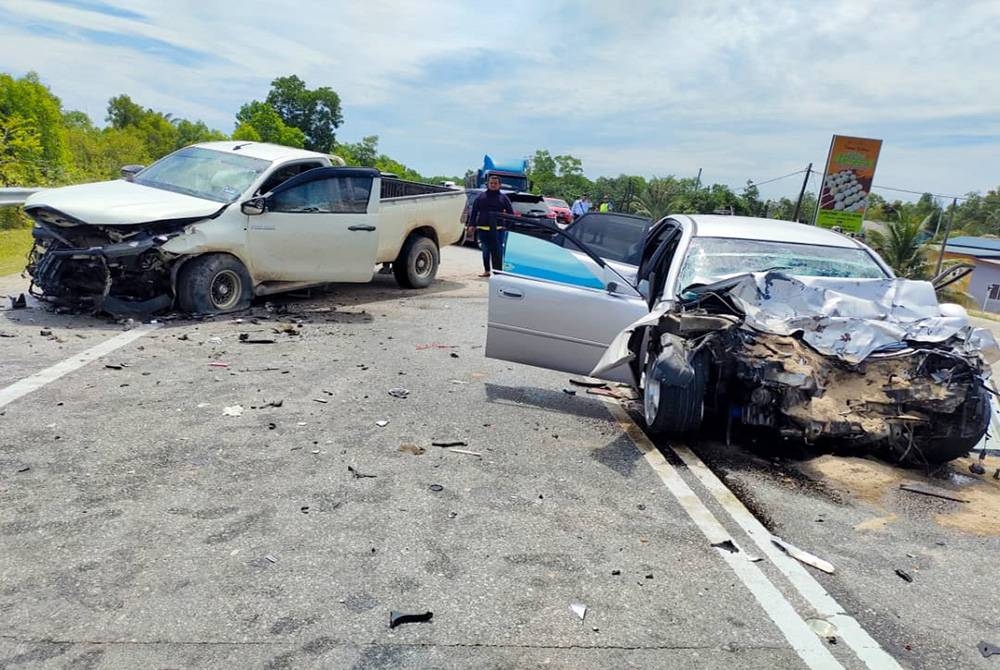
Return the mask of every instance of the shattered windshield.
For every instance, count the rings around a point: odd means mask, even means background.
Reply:
[[[188,147],[169,155],[137,174],[133,182],[147,186],[185,194],[222,203],[231,203],[244,193],[262,172],[270,166],[269,161],[231,153],[216,151],[198,147]]]
[[[677,285],[680,289],[696,284],[708,284],[734,275],[769,270],[782,270],[791,275],[852,278],[886,278],[886,274],[867,251],[859,248],[846,248],[770,241],[704,237],[692,239],[678,278]]]

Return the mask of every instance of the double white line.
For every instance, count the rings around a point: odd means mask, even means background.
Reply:
[[[836,626],[838,635],[870,670],[901,670],[901,666],[871,637],[799,563],[776,548],[771,541],[772,536],[750,512],[688,447],[671,446],[673,450],[737,525],[751,538],[761,553],[784,575],[799,594],[816,612],[816,616]],[[806,665],[815,670],[843,670],[843,666],[756,563],[750,561],[743,552],[735,553],[720,550],[720,555],[752,594]],[[677,501],[711,544],[731,539],[731,535],[619,404],[606,399],[609,410]]]

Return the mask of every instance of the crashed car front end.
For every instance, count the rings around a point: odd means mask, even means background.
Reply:
[[[785,436],[812,442],[835,440],[844,445],[885,447],[893,458],[923,462],[949,460],[965,453],[982,437],[989,420],[988,393],[983,384],[985,372],[981,357],[957,352],[948,344],[924,344],[875,353],[856,365],[819,353],[795,337],[755,332],[734,328],[711,343],[712,357],[726,382],[728,420],[747,426],[773,428]]]
[[[944,462],[966,454],[983,436],[990,422],[989,361],[1000,359],[1000,349],[989,331],[972,327],[965,315],[945,315],[930,283],[899,279],[840,279],[824,277],[796,277],[773,271],[743,275],[687,291],[676,301],[665,303],[621,334],[593,374],[637,354],[635,333],[650,328],[647,345],[657,364],[645,374],[656,374],[656,383],[667,386],[666,398],[705,377],[704,408],[731,435],[743,430],[768,429],[788,438],[869,448],[897,460],[918,463]]]
[[[81,311],[105,312],[114,315],[153,314],[170,308],[173,303],[172,270],[176,257],[160,248],[171,239],[181,234],[189,220],[170,220],[137,225],[90,225],[51,208],[36,207],[28,210],[35,222],[33,230],[34,245],[29,256],[27,271],[32,279],[31,291],[33,295],[61,307]]]

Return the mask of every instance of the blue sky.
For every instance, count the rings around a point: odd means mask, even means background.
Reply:
[[[345,121],[337,136],[346,142],[377,133],[381,150],[426,174],[461,174],[488,153],[504,160],[529,155],[540,148],[581,157],[587,176],[627,174],[692,176],[703,168],[703,181],[741,187],[749,179],[761,181],[799,170],[811,161],[821,170],[832,133],[882,138],[885,142],[875,184],[940,193],[983,191],[1000,186],[1000,74],[994,49],[1000,29],[1000,2],[854,1],[748,3],[724,0],[698,2],[549,2],[339,1],[299,3],[81,0],[0,0],[0,70],[18,75],[34,69],[70,109],[81,109],[102,124],[108,98],[125,92],[140,104],[231,132],[235,113],[243,102],[265,97],[273,77],[297,73],[310,87],[329,86],[341,94]],[[766,197],[793,195],[801,182],[798,176],[761,187]]]

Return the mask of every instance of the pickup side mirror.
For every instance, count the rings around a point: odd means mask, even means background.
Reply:
[[[266,199],[263,197],[255,197],[246,201],[241,204],[241,212],[246,215],[250,216],[254,216],[263,214],[265,210]]]
[[[125,180],[131,182],[137,173],[144,169],[145,165],[135,164],[131,164],[120,167],[120,176]]]

